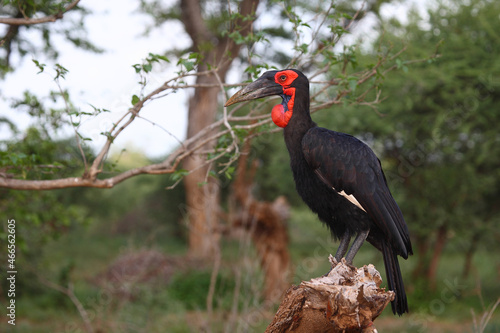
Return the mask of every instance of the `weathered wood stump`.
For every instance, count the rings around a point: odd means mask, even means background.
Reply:
[[[379,288],[382,281],[380,274],[371,263],[360,268],[348,265],[343,258],[339,264],[331,255],[332,269],[328,275],[303,282],[298,286],[292,286],[286,293],[271,324],[266,329],[265,333],[290,332],[298,333],[323,332],[376,332],[373,322],[394,297],[394,292]]]

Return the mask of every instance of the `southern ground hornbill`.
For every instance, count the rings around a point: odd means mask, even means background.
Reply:
[[[301,72],[293,69],[277,71],[268,71],[255,81],[236,93],[227,101],[226,106],[240,102],[275,95],[282,96],[282,103],[273,107],[271,115],[275,124],[284,128],[284,138],[290,157],[290,163],[297,190],[303,200],[331,230],[333,236],[340,239],[340,244],[335,256],[338,262],[345,255],[346,261],[351,264],[354,257],[365,240],[382,252],[384,261],[389,289],[394,291],[396,295],[391,305],[393,312],[401,315],[409,310],[397,256],[407,259],[412,252],[408,229],[401,212],[390,192],[379,160],[371,149],[365,144],[352,136],[319,127],[312,121],[309,109],[309,81]],[[347,251],[351,238],[356,235],[351,248]]]

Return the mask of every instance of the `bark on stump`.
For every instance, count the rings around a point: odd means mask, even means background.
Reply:
[[[266,329],[265,333],[290,332],[298,333],[323,332],[376,332],[373,322],[382,312],[389,302],[394,299],[394,292],[379,288],[382,281],[380,274],[371,263],[360,268],[348,265],[343,258],[339,264],[330,255],[330,262],[332,262],[332,269],[327,276],[316,278],[309,281],[304,281],[298,286],[291,287],[287,292],[272,322]]]

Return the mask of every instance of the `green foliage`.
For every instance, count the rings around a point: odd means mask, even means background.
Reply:
[[[68,203],[64,198],[68,191],[56,192],[31,192],[15,191],[2,189],[0,192],[0,206],[5,215],[16,220],[16,244],[20,250],[27,250],[36,251],[37,247],[51,238],[58,236],[74,223],[81,223],[85,222],[85,209]],[[2,241],[0,245],[6,248],[6,230],[1,230],[0,235]]]
[[[55,142],[59,132],[69,125],[74,131],[77,140],[69,141],[70,145],[65,148],[68,150],[76,147],[80,156],[80,161],[72,156],[72,162],[77,164],[78,169],[84,160],[89,160],[90,156],[89,149],[85,146],[84,142],[92,139],[82,136],[77,130],[85,117],[93,117],[110,110],[90,105],[94,112],[82,110],[74,106],[67,90],[62,89],[61,80],[64,80],[69,71],[60,64],[56,63],[53,68],[54,74],[54,79],[56,90],[51,90],[48,96],[41,98],[28,91],[24,91],[22,98],[11,99],[11,107],[15,108],[20,112],[25,112],[35,120],[31,126],[25,131],[24,136],[21,136],[15,124],[6,119],[3,121],[9,125],[12,133],[17,135],[0,142],[0,156],[4,157],[0,163],[0,166],[9,171],[10,175],[21,175],[24,179],[35,175],[31,171],[42,168],[51,170],[44,170],[45,174],[60,175],[64,173],[55,172],[69,166],[68,161],[69,156],[63,153],[54,155],[52,151],[45,152],[57,146]],[[44,72],[46,65],[41,63],[37,59],[32,59],[33,63],[40,70],[38,74]],[[38,175],[39,179],[50,179],[42,177]],[[21,152],[27,149],[27,153]]]
[[[140,98],[136,95],[134,94],[132,97],[131,104],[133,105],[137,104],[140,100]]]
[[[0,170],[8,171],[12,175],[18,175],[24,178],[51,179],[61,177],[66,177],[77,174],[82,168],[81,154],[79,148],[75,145],[73,140],[54,141],[46,136],[41,130],[32,127],[28,129],[24,138],[18,141],[8,141],[2,142],[2,148],[0,151]],[[88,149],[83,149],[87,159],[93,156]]]
[[[147,73],[151,72],[153,68],[153,64],[156,63],[166,62],[170,62],[170,61],[166,56],[150,53],[149,53],[147,57],[144,60],[142,64],[136,64],[132,65],[132,66],[138,74],[142,72]]]
[[[46,65],[47,64],[43,64],[36,60],[37,59],[32,59],[32,60],[35,64],[40,70],[37,74],[39,74],[43,72]]]
[[[66,68],[59,64],[56,64],[55,67],[56,73],[56,77],[55,75],[54,80],[59,80],[57,79],[61,78],[65,79],[65,75],[69,72],[68,71]]]
[[[138,83],[141,87],[141,92],[140,96],[133,94],[131,101],[132,105],[136,105],[144,96],[144,89],[146,88],[148,81],[148,77],[147,75],[153,71],[153,65],[156,64],[168,63],[171,61],[166,56],[152,53],[150,52],[147,57],[143,60],[141,64],[136,64],[132,65],[136,73],[139,74],[140,79]]]
[[[58,236],[74,224],[80,224],[86,221],[86,209],[71,202],[70,190],[46,192],[35,191],[31,192],[0,189],[0,209],[10,218],[17,219],[17,246],[21,249],[34,251],[45,242],[50,239]],[[17,142],[9,142],[5,144],[5,149],[0,150],[0,171],[26,178],[50,179],[70,176],[81,171],[81,158],[79,150],[72,141],[53,141],[45,137],[43,133],[34,128],[30,128],[23,139]],[[6,239],[6,231],[2,229],[0,233],[0,247]],[[90,152],[86,151],[87,157],[91,156]]]
[[[38,55],[42,53],[50,58],[55,59],[58,57],[58,52],[53,43],[54,36],[59,35],[76,47],[82,49],[97,53],[103,52],[103,50],[95,45],[85,37],[84,19],[90,12],[80,4],[72,10],[73,15],[65,15],[64,17],[66,24],[58,26],[47,24],[43,24],[12,26],[4,30],[4,35],[0,37],[2,43],[2,47],[5,51],[0,56],[0,78],[2,78],[9,72],[14,70],[11,57],[15,50],[22,57],[33,54]],[[70,1],[52,0],[34,0],[30,1],[18,0],[4,1],[0,9],[0,14],[2,17],[21,18],[38,18],[62,13]],[[27,31],[37,31],[43,44],[42,48],[35,44],[32,37],[27,38]],[[43,72],[43,67],[39,69]]]
[[[178,169],[170,175],[170,177],[172,180],[172,181],[176,182],[180,180],[185,176],[189,174],[189,171],[185,169],[179,168],[181,169]]]
[[[186,310],[206,310],[206,297],[209,290],[211,279],[211,271],[195,271],[193,270],[188,272],[174,275],[168,285],[168,292],[169,296],[176,301],[182,303]],[[223,275],[219,274],[216,279],[216,295],[215,295],[220,307],[227,309],[231,309],[232,294],[234,290],[234,280]]]
[[[396,130],[386,138],[385,154],[392,162],[396,176],[408,200],[405,209],[410,218],[420,216],[415,232],[422,230],[426,235],[426,230],[445,223],[458,232],[471,232],[471,221],[480,220],[491,227],[492,219],[498,218],[499,210],[494,208],[499,192],[500,176],[496,167],[500,162],[500,151],[494,142],[498,140],[494,124],[500,124],[500,118],[495,110],[500,103],[500,83],[494,79],[500,72],[500,65],[493,54],[500,52],[497,41],[498,36],[492,24],[499,23],[492,18],[500,13],[500,5],[495,2],[472,1],[469,5],[441,6],[430,12],[430,30],[419,28],[418,16],[407,26],[409,42],[408,58],[422,53],[421,49],[429,49],[444,40],[440,50],[442,57],[435,63],[419,65],[384,85],[385,92],[390,89],[392,95],[401,97],[390,99],[380,107],[381,112],[389,114]]]
[[[192,54],[191,53],[188,57],[188,59],[180,58],[177,63],[179,66],[184,67],[186,72],[190,72],[191,71],[195,68],[196,63],[197,62],[189,59],[193,59],[192,56]],[[181,72],[182,74],[182,69]]]

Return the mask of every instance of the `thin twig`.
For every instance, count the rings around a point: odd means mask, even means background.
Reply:
[[[228,129],[230,133],[232,138],[232,142],[230,146],[227,148],[228,152],[230,151],[229,148],[234,145],[235,154],[231,158],[229,162],[226,167],[223,168],[220,172],[220,173],[224,173],[230,166],[233,162],[237,160],[239,156],[239,153],[238,140],[235,134],[233,129],[229,123],[228,119],[227,108],[224,106],[223,109],[223,120],[224,126]],[[220,85],[221,91],[225,91],[223,86],[222,81],[217,72],[213,72],[216,78]],[[226,102],[226,97],[224,93],[223,96],[223,106]]]
[[[88,313],[83,305],[76,296],[74,292],[73,284],[70,281],[67,288],[63,287],[48,280],[40,276],[38,276],[41,282],[47,286],[60,292],[68,296],[73,303],[77,309],[84,323],[85,327],[87,333],[93,333],[95,332],[90,320]]]
[[[58,78],[57,78],[53,81],[55,81],[61,96],[63,99],[65,105],[65,109],[67,113],[70,118],[71,125],[73,129],[77,145],[83,160],[85,173],[88,171],[88,165],[86,157],[81,144],[80,137],[77,130],[76,126],[72,125],[74,124],[68,100],[67,99],[66,95],[63,91]]]
[[[218,274],[219,274],[221,263],[221,252],[218,246],[215,246],[214,250],[215,252],[214,260],[210,280],[209,290],[207,296],[206,304],[207,308],[207,312],[208,318],[213,318],[213,305],[215,290],[217,279]]]
[[[185,144],[171,132],[161,125],[150,120],[146,118],[141,116],[142,115],[137,114],[136,117],[145,121],[149,123],[154,126],[158,127],[159,128],[166,133],[171,137],[176,140],[178,144],[182,146]]]
[[[486,327],[492,316],[494,312],[500,303],[500,298],[498,298],[496,302],[489,311],[487,311],[481,320],[481,324],[480,331],[481,333],[485,331]]]

